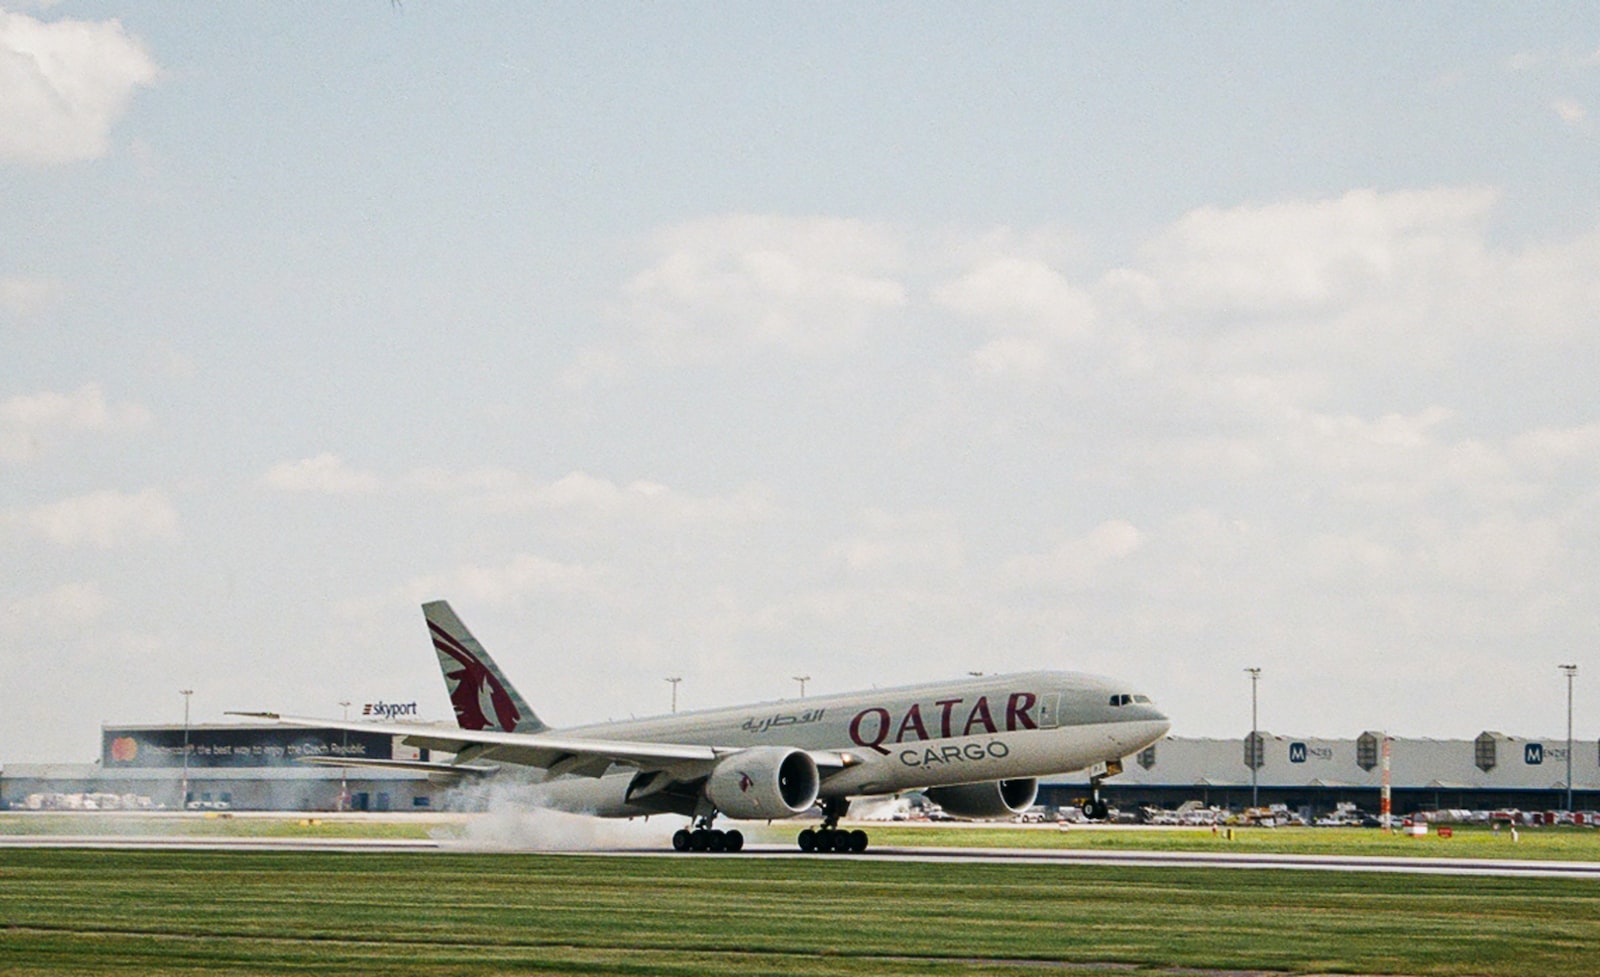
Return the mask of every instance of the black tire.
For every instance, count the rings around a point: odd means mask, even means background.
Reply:
[[[798,846],[802,852],[809,853],[816,851],[817,845],[817,831],[808,828],[801,831],[798,836]]]
[[[861,853],[867,850],[869,840],[866,831],[859,829],[849,832],[849,845],[848,850],[855,853]]]
[[[741,831],[733,829],[726,832],[725,846],[725,850],[729,852],[737,852],[741,851],[744,845],[744,837]]]
[[[712,852],[722,852],[726,850],[726,832],[719,830],[710,830],[708,840],[708,850]]]
[[[682,852],[690,850],[691,846],[691,833],[686,829],[679,829],[672,835],[672,844],[675,851]]]
[[[838,832],[830,829],[822,829],[817,832],[816,847],[817,851],[827,853],[835,850],[837,837]]]
[[[703,852],[708,850],[710,842],[710,832],[705,829],[697,829],[691,833],[690,844],[691,850],[698,852]]]

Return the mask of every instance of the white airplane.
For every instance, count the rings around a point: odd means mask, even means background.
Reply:
[[[459,727],[395,722],[372,723],[252,714],[294,725],[392,734],[421,749],[455,754],[451,761],[317,758],[316,763],[420,770],[455,777],[492,775],[506,764],[539,769],[544,803],[555,809],[606,817],[678,814],[693,819],[672,838],[676,850],[738,851],[744,843],[741,831],[711,828],[718,814],[739,820],[795,818],[820,805],[823,826],[799,832],[802,851],[865,851],[867,833],[837,828],[852,799],[919,790],[953,816],[971,819],[1010,817],[1034,804],[1040,776],[1088,770],[1095,795],[1083,805],[1087,816],[1103,819],[1107,812],[1098,790],[1101,779],[1121,771],[1121,760],[1164,737],[1171,724],[1148,698],[1109,678],[1059,671],[1038,671],[765,703],[553,730],[542,722],[444,600],[422,605]]]

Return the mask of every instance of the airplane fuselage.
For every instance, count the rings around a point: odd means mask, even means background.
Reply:
[[[1082,673],[1038,671],[854,693],[779,701],[565,729],[560,734],[567,738],[693,744],[722,748],[784,747],[848,756],[849,764],[827,776],[820,785],[819,798],[890,794],[911,789],[1063,774],[1129,756],[1163,737],[1171,724],[1153,705],[1114,680]],[[621,766],[600,778],[561,777],[544,785],[551,803],[604,816],[630,816],[660,810],[650,802],[632,803],[627,790],[635,772]],[[481,759],[495,760],[492,748]]]

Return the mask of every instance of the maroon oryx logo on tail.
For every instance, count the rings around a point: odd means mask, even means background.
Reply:
[[[481,704],[482,691],[486,683],[490,691],[490,701],[498,721],[498,729],[513,731],[521,717],[510,696],[498,678],[471,652],[452,636],[430,621],[429,627],[436,650],[460,663],[460,670],[445,673],[445,677],[455,684],[449,694],[461,729],[482,730],[494,726],[485,714]]]

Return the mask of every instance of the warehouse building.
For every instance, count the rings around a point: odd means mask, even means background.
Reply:
[[[1351,739],[1300,738],[1257,732],[1253,757],[1250,733],[1238,739],[1202,739],[1170,737],[1125,760],[1123,772],[1104,781],[1101,794],[1112,806],[1174,808],[1190,800],[1233,810],[1281,803],[1293,810],[1321,814],[1345,802],[1376,812],[1384,779],[1384,733],[1369,730]],[[1564,810],[1567,806],[1567,740],[1525,739],[1487,730],[1471,740],[1400,738],[1389,740],[1389,772],[1394,812],[1404,814],[1419,810],[1472,809]],[[1600,741],[1574,741],[1572,757],[1573,810],[1600,809]],[[1041,786],[1040,802],[1049,806],[1068,807],[1090,791],[1085,777],[1050,778]]]

